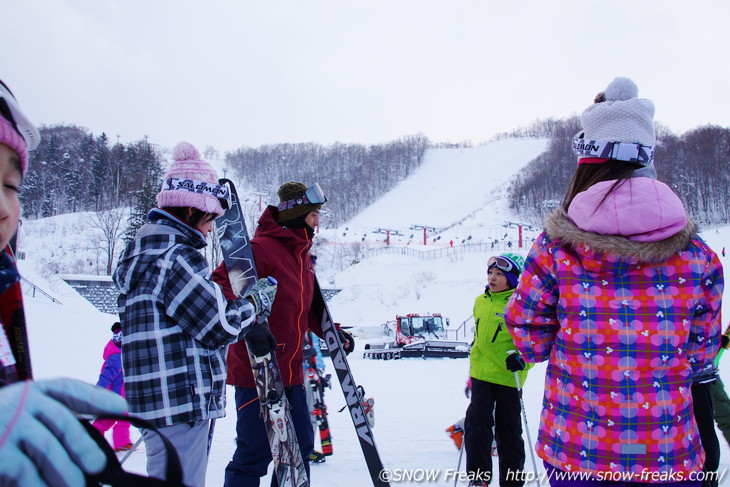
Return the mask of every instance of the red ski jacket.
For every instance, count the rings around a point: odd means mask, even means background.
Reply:
[[[276,355],[284,386],[299,385],[303,383],[302,348],[305,333],[309,328],[321,337],[321,327],[312,310],[312,304],[314,288],[314,271],[309,252],[312,242],[305,229],[293,229],[280,226],[276,220],[277,209],[270,205],[260,217],[256,231],[251,243],[259,277],[273,276],[278,282],[278,289],[268,321],[272,333],[278,343]],[[230,346],[227,361],[228,368],[227,383],[234,386],[255,387],[245,342],[242,340]],[[227,299],[235,299],[223,263],[213,272],[213,280],[221,285]]]

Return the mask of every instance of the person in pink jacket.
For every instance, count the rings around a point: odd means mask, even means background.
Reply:
[[[536,451],[543,460],[552,485],[580,486],[617,481],[622,485],[657,483],[700,486],[705,455],[694,415],[691,389],[693,378],[710,370],[720,344],[723,273],[717,255],[699,238],[697,225],[688,217],[680,200],[667,185],[657,180],[653,165],[655,138],[652,101],[638,98],[637,86],[628,78],[616,78],[580,116],[583,129],[572,141],[579,164],[561,207],[546,218],[544,230],[529,251],[518,286],[507,305],[505,321],[516,346],[528,362],[548,361]]]
[[[110,390],[124,397],[124,381],[121,360],[122,328],[120,322],[115,322],[111,328],[113,335],[112,339],[106,344],[103,353],[104,362],[96,385]],[[95,420],[92,424],[103,434],[113,428],[112,437],[113,447],[115,451],[124,451],[129,450],[133,446],[130,437],[130,426],[129,422],[103,418]]]

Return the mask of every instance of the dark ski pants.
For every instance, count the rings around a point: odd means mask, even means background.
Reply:
[[[692,394],[695,419],[699,430],[701,443],[706,456],[703,472],[717,472],[720,461],[720,447],[715,428],[713,397],[712,392],[713,382],[705,383],[692,384],[691,389]],[[716,487],[718,484],[718,480],[712,479],[703,481],[703,487]]]
[[[491,479],[492,469],[491,447],[493,438],[492,428],[494,427],[499,461],[500,486],[524,486],[524,480],[525,449],[522,437],[521,406],[517,389],[479,380],[472,378],[471,401],[466,413],[464,432],[467,471],[477,473],[479,479],[483,479],[486,471]]]
[[[711,383],[715,415],[715,420],[727,443],[730,445],[730,400],[725,390],[723,383],[718,376],[717,380]]]
[[[256,388],[235,387],[235,399],[237,411],[236,440],[236,449],[232,459],[226,467],[224,487],[258,487],[260,483],[260,478],[266,475],[268,467],[272,460],[267,432],[261,414]],[[314,436],[310,420],[310,415],[306,400],[305,391],[302,385],[286,387],[286,394],[291,408],[290,411],[308,477],[310,473],[308,458],[313,450]],[[277,487],[278,483],[275,475],[272,475],[271,487]]]

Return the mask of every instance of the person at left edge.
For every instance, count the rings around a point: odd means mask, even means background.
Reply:
[[[76,418],[77,414],[101,415],[106,414],[123,414],[127,410],[126,400],[110,391],[76,380],[64,378],[33,381],[29,362],[20,360],[19,349],[11,344],[26,345],[13,339],[23,332],[24,322],[13,319],[14,311],[22,309],[22,295],[16,287],[20,278],[9,242],[18,229],[20,214],[19,194],[23,177],[29,165],[29,152],[39,145],[40,134],[21,109],[9,88],[0,80],[0,208],[0,318],[0,485],[43,487],[48,486],[59,487],[85,485],[84,474],[97,474],[103,470],[107,462],[105,454]]]
[[[206,245],[205,237],[211,231],[214,219],[223,214],[221,200],[214,196],[220,194],[216,172],[190,143],[181,142],[172,151],[173,160],[156,198],[158,206],[150,211],[147,223],[141,227],[121,255],[113,278],[120,291],[119,312],[123,332],[122,359],[125,376],[125,391],[130,413],[150,421],[173,444],[181,460],[184,483],[191,487],[205,485],[210,421],[225,416],[226,353],[229,345],[261,326],[253,325],[255,315],[267,313],[276,287],[266,288],[266,279],[258,281],[248,299],[226,299],[218,285],[211,280],[209,267],[199,249]],[[142,429],[147,457],[147,471],[150,476],[164,479],[166,463],[164,447],[158,435],[150,430]]]
[[[258,486],[272,459],[267,432],[260,414],[260,407],[246,346],[256,355],[275,350],[302,456],[309,477],[308,459],[313,450],[314,438],[303,382],[303,336],[309,329],[321,337],[322,332],[319,320],[313,311],[314,289],[314,270],[310,254],[314,232],[319,223],[320,208],[326,199],[318,184],[310,187],[298,182],[286,182],[278,189],[279,205],[267,207],[259,219],[255,234],[251,241],[256,266],[259,274],[273,276],[278,282],[277,300],[267,320],[276,341],[271,347],[265,340],[246,339],[232,346],[228,358],[229,371],[227,383],[236,386],[237,426],[236,450],[226,469],[225,487]],[[213,279],[222,286],[228,298],[233,297],[224,262],[213,273]],[[348,333],[338,330],[346,352],[351,349],[353,342]],[[277,485],[276,479],[272,479],[272,485]]]

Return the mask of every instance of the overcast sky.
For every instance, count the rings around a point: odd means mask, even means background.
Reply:
[[[198,0],[0,0],[0,76],[15,93],[28,115],[38,124],[71,123],[128,143],[148,135],[150,141],[168,147],[183,139],[204,148],[208,144],[223,152],[245,146],[285,142],[382,142],[421,132],[434,141],[483,141],[539,118],[568,116],[582,111],[615,76],[629,76],[637,83],[640,95],[656,103],[656,119],[678,133],[709,123],[730,127],[730,28],[730,2],[723,0],[516,1],[502,0]]]

